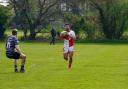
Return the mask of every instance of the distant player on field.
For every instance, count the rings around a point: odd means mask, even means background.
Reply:
[[[65,24],[65,30],[67,33],[65,37],[61,37],[64,41],[64,52],[63,56],[64,54],[64,58],[67,62],[69,58],[69,63],[68,68],[70,69],[72,65],[73,60],[74,46],[74,42],[76,38],[75,33],[73,30],[72,31],[69,24]]]
[[[12,31],[12,36],[11,36],[7,39],[6,48],[6,56],[11,59],[14,59],[14,66],[15,70],[13,71],[18,72],[17,64],[17,60],[20,59],[22,60],[20,72],[23,73],[24,73],[25,69],[24,71],[24,67],[26,59],[26,55],[22,53],[19,46],[19,42],[17,38],[17,31],[18,30],[14,29]]]

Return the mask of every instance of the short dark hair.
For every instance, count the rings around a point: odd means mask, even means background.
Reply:
[[[17,30],[15,29],[12,30],[12,35],[17,35]]]

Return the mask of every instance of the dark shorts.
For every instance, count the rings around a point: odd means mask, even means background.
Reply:
[[[13,52],[15,53],[11,53],[13,54],[11,55],[6,54],[7,57],[11,59],[20,59],[20,54],[17,52]]]

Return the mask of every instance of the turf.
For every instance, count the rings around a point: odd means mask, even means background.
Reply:
[[[58,44],[54,46],[50,46],[49,44],[39,43],[21,43],[21,48],[27,56],[26,71],[24,74],[18,73],[14,73],[13,70],[13,60],[10,60],[5,57],[4,43],[0,43],[0,89],[128,89],[128,46],[125,44],[116,45],[112,44],[76,44],[75,49],[75,54],[73,68],[70,70],[67,69],[67,62],[64,61],[62,57],[62,50],[63,46],[62,44]]]

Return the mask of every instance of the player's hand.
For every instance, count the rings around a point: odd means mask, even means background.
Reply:
[[[73,37],[69,34],[67,34],[69,38],[71,38]]]

